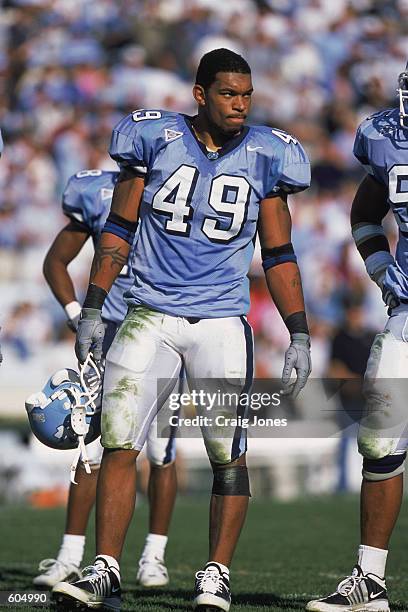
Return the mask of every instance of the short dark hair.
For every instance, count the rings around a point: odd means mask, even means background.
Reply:
[[[245,59],[240,55],[226,48],[220,48],[209,52],[202,56],[197,70],[196,79],[196,84],[201,85],[204,89],[208,89],[214,81],[218,72],[229,72],[245,74],[251,74],[251,70],[249,65]]]

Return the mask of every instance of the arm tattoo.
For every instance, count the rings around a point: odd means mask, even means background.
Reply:
[[[120,251],[120,247],[103,247],[98,244],[96,248],[93,262],[91,272],[91,279],[100,270],[103,264],[104,260],[108,258],[108,264],[110,262],[110,267],[112,268],[115,266],[119,267],[119,272],[127,262],[127,256],[124,256]]]
[[[300,274],[298,271],[295,276],[291,279],[290,283],[293,288],[297,287],[301,287],[301,279]]]

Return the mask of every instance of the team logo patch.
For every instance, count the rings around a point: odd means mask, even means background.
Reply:
[[[168,142],[176,139],[182,136],[183,136],[183,132],[181,132],[166,128],[165,131],[165,138],[166,142]]]
[[[112,198],[113,194],[113,189],[103,188],[101,190],[101,199],[104,200],[110,198]]]

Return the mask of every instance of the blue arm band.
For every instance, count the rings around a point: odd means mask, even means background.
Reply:
[[[261,249],[262,262],[263,268],[265,272],[269,269],[278,265],[289,262],[297,263],[297,260],[292,244],[290,243],[277,247],[268,249]]]
[[[102,230],[102,234],[103,232],[110,233],[115,235],[132,245],[134,238],[137,226],[137,222],[132,222],[116,214],[111,212],[108,217]]]

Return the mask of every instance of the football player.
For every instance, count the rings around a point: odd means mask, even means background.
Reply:
[[[352,205],[351,216],[352,234],[369,276],[379,286],[390,316],[384,331],[375,337],[367,364],[365,376],[365,394],[367,415],[360,422],[358,438],[359,450],[363,457],[363,477],[361,493],[361,543],[358,550],[357,561],[350,576],[341,581],[334,593],[325,598],[308,602],[307,611],[362,610],[389,611],[386,585],[384,580],[389,541],[402,502],[404,464],[408,442],[406,428],[406,395],[402,383],[408,374],[408,266],[407,262],[408,240],[408,106],[408,69],[399,76],[399,89],[400,107],[386,110],[376,113],[364,121],[358,129],[354,146],[354,154],[367,170],[367,174],[359,186]],[[391,207],[399,229],[399,236],[395,259],[390,252],[389,244],[381,222]]]
[[[190,390],[219,390],[229,394],[249,391],[253,370],[252,331],[245,317],[249,307],[248,269],[253,255],[255,233],[259,231],[268,286],[292,337],[286,353],[283,378],[286,393],[297,394],[305,384],[310,371],[310,345],[299,271],[291,240],[291,222],[286,196],[310,186],[310,165],[302,146],[291,135],[266,127],[247,127],[244,122],[249,112],[253,88],[250,67],[242,57],[227,49],[217,49],[202,56],[192,92],[199,109],[195,117],[159,110],[138,110],[123,118],[114,129],[109,152],[122,168],[115,190],[111,208],[93,262],[90,283],[78,327],[76,347],[78,359],[82,362],[91,348],[100,346],[104,332],[100,312],[112,282],[126,261],[138,219],[140,224],[135,250],[135,282],[126,295],[130,309],[107,354],[102,412],[102,442],[105,449],[98,483],[97,506],[97,556],[93,566],[81,581],[57,584],[53,591],[57,601],[120,609],[120,556],[135,500],[135,458],[143,447],[149,424],[162,405],[183,363]],[[196,574],[194,606],[228,611],[230,607],[229,567],[246,514],[250,494],[246,458],[246,430],[238,426],[217,430],[201,427],[214,478],[210,508],[210,550],[207,564]],[[215,423],[217,413],[239,417],[243,409],[238,406],[214,406],[212,414]],[[154,381],[168,379],[160,395]],[[294,383],[289,382],[293,368],[298,373]],[[208,414],[205,405],[197,409]]]
[[[67,269],[68,265],[79,253],[89,237],[96,243],[109,213],[114,188],[120,172],[105,171],[94,169],[80,171],[69,179],[63,198],[63,211],[70,221],[57,236],[47,254],[44,263],[44,275],[56,298],[65,310],[69,327],[76,332],[81,307],[76,299],[74,287]],[[168,582],[168,572],[163,562],[169,525],[176,494],[175,441],[173,436],[169,439],[156,437],[154,425],[148,434],[147,455],[150,462],[149,498],[150,504],[149,532],[139,564],[137,579],[144,586],[162,586]],[[57,559],[46,559],[40,563],[41,574],[34,579],[34,585],[51,587],[64,579],[81,577],[79,569],[83,555],[87,522],[95,500],[97,478],[103,449],[99,442],[87,447],[93,474],[88,475],[80,463],[76,473],[77,485],[71,484],[70,488],[65,531]],[[114,337],[117,328],[126,315],[127,307],[122,294],[133,285],[130,261],[131,254],[120,271],[104,304],[102,315],[104,327],[104,344],[93,353],[96,360],[105,355]]]

